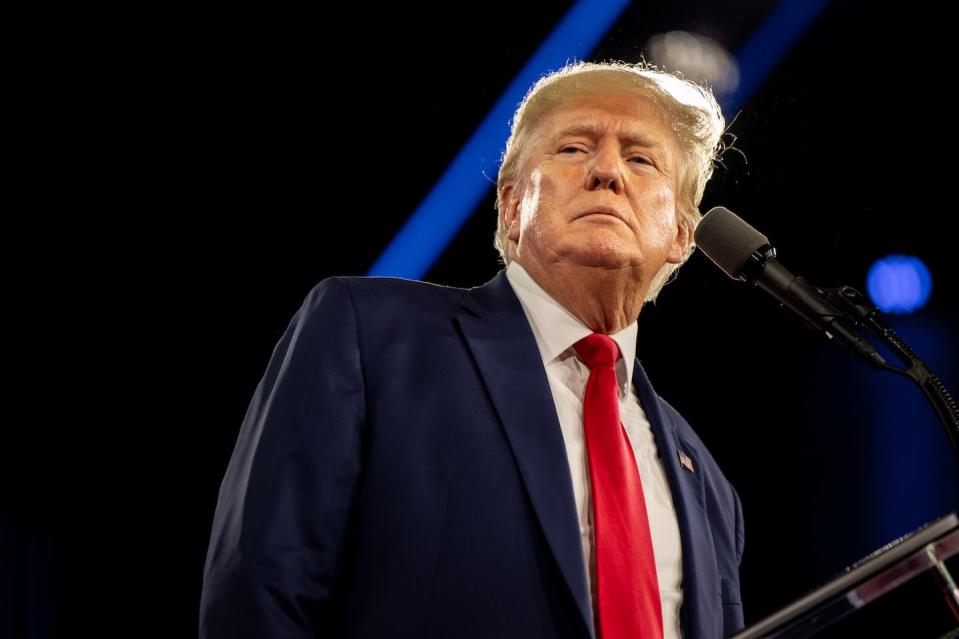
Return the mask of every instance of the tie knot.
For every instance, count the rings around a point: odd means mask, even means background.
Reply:
[[[614,340],[604,334],[594,333],[578,341],[574,346],[579,357],[591,370],[598,366],[613,366],[621,356],[619,349]]]

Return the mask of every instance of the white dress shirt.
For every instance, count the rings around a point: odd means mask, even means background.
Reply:
[[[507,269],[506,276],[519,299],[532,328],[547,374],[565,444],[571,476],[587,573],[589,577],[594,623],[596,619],[596,572],[591,501],[591,485],[583,425],[583,398],[590,371],[577,357],[572,345],[593,332],[543,290],[517,262],[513,261]],[[623,357],[615,365],[620,394],[620,413],[635,457],[643,488],[655,558],[663,617],[665,639],[681,638],[679,612],[682,601],[682,553],[678,523],[665,473],[658,455],[652,432],[631,382],[635,358],[638,322],[634,321],[631,325],[610,337],[617,343]]]

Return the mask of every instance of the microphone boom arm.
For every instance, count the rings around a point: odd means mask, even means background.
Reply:
[[[945,429],[954,451],[959,455],[959,410],[954,400],[940,379],[907,344],[883,320],[877,308],[868,301],[862,293],[850,286],[844,286],[832,289],[823,289],[822,293],[848,316],[859,325],[863,326],[904,362],[908,364],[908,369],[901,369],[887,364],[883,368],[906,376],[916,383],[931,404],[937,416]]]

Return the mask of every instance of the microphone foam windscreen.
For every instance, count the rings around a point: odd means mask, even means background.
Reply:
[[[697,227],[694,234],[696,245],[718,266],[732,278],[738,279],[745,264],[754,251],[770,243],[766,237],[736,215],[724,207],[713,207],[703,218]]]

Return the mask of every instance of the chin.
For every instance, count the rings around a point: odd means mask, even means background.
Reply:
[[[620,251],[585,251],[581,250],[570,256],[570,261],[580,266],[587,266],[610,269],[618,269],[632,267],[636,262],[635,257],[624,253]]]
[[[595,267],[609,269],[620,269],[635,266],[638,262],[638,257],[635,252],[626,250],[617,243],[591,242],[585,246],[578,246],[569,256],[570,261],[582,266]]]

